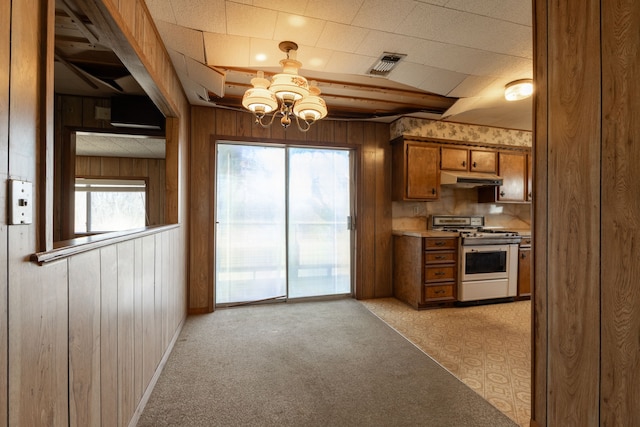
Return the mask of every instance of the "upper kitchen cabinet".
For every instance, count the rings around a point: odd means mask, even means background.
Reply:
[[[530,199],[527,192],[528,190],[528,154],[525,152],[504,152],[502,151],[498,153],[498,174],[503,178],[503,185],[496,187],[482,187],[478,189],[478,202],[495,202],[518,203],[527,203]]]
[[[454,147],[441,147],[441,169],[446,170],[463,171],[478,172],[495,174],[497,168],[496,155],[495,151],[478,150]]]
[[[440,148],[435,145],[398,140],[394,142],[392,151],[393,159],[393,199],[397,201],[427,201],[439,199],[439,180]]]

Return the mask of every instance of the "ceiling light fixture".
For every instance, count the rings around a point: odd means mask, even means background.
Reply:
[[[519,79],[511,82],[505,85],[505,89],[504,96],[507,101],[515,101],[527,98],[533,94],[533,83],[532,79]]]
[[[256,123],[266,128],[272,125],[276,116],[281,114],[281,125],[286,129],[291,123],[293,115],[299,129],[303,132],[308,131],[315,122],[327,116],[327,108],[325,102],[320,96],[320,89],[313,83],[309,84],[305,77],[298,75],[298,70],[302,65],[296,58],[298,45],[290,40],[279,43],[279,49],[286,53],[287,57],[279,62],[283,68],[282,72],[273,76],[271,82],[265,78],[263,71],[257,71],[257,77],[251,80],[252,87],[245,92],[242,101],[242,105],[254,114]],[[265,123],[264,120],[270,112],[274,112],[270,121]]]

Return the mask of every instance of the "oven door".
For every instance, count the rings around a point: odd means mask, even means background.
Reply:
[[[509,245],[489,245],[467,246],[463,245],[461,252],[461,281],[467,281],[505,279],[509,277],[508,273],[509,265]]]

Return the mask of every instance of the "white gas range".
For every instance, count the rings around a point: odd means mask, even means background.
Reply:
[[[458,301],[465,302],[502,299],[507,298],[511,299],[517,295],[518,255],[518,247],[521,237],[517,232],[498,229],[488,229],[484,227],[485,221],[483,216],[467,216],[433,215],[429,220],[429,229],[455,232],[459,233],[458,263],[459,267],[458,282]]]

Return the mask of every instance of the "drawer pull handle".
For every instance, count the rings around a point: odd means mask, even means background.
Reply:
[[[436,272],[435,275],[436,276],[444,276],[445,274],[445,272],[439,271],[440,272]]]
[[[443,260],[446,259],[446,256],[442,255],[437,255],[439,256],[435,256],[435,259],[439,260]]]
[[[435,243],[436,246],[441,246],[445,245],[445,241],[438,241],[436,242]]]
[[[442,294],[446,292],[443,290],[437,290],[433,293],[438,294]]]

